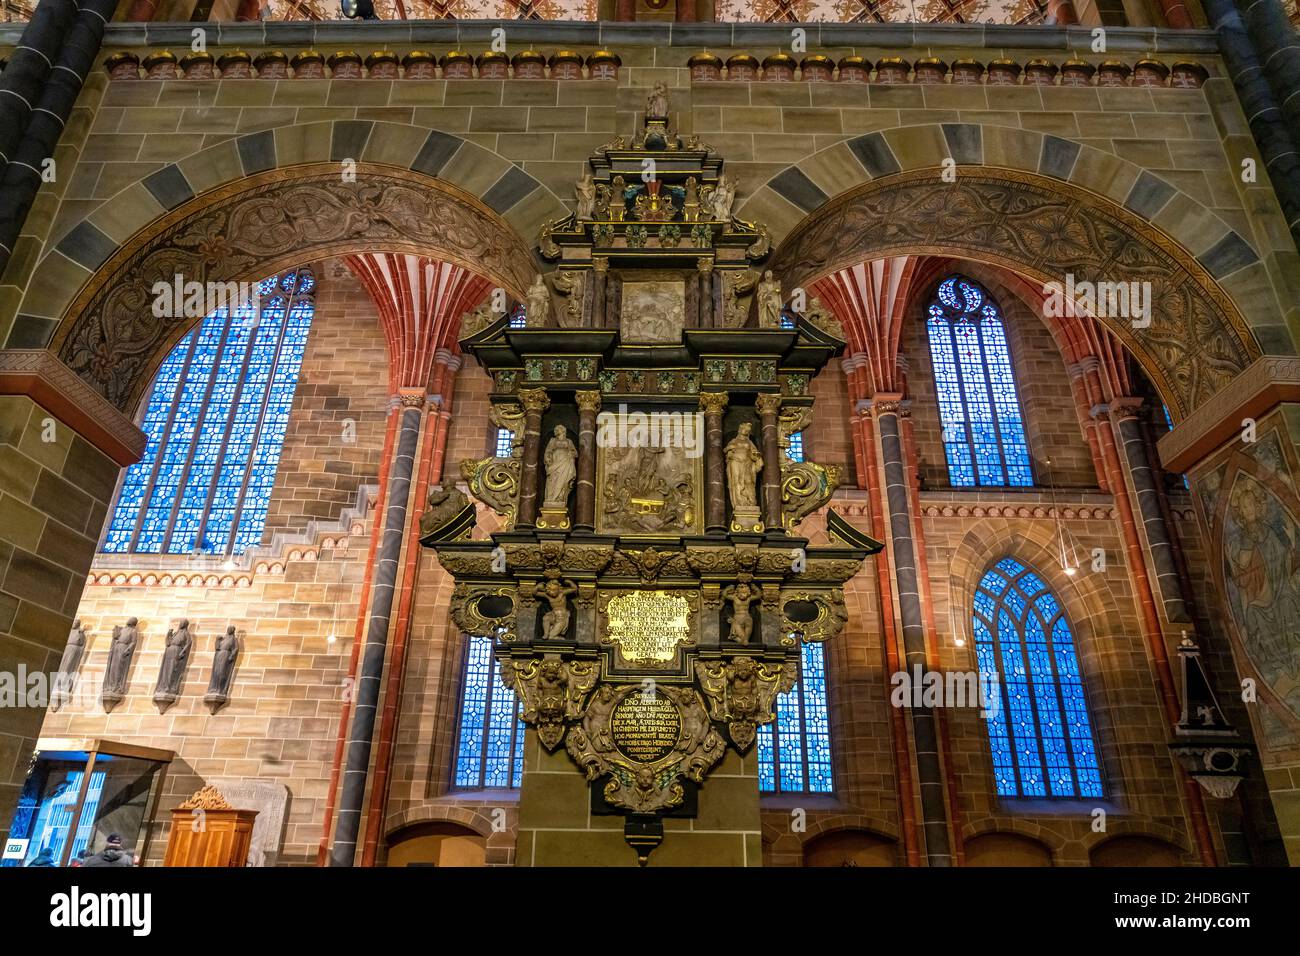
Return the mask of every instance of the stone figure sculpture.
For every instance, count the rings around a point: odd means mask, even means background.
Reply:
[[[779,281],[775,280],[771,270],[767,270],[758,286],[758,324],[761,329],[775,329],[781,327],[781,289]]]
[[[542,621],[543,629],[543,640],[558,640],[563,638],[568,631],[571,615],[568,604],[570,595],[577,593],[577,586],[571,581],[566,580],[562,585],[558,579],[552,579],[541,589],[540,596],[548,602],[551,609],[544,613]]]
[[[645,115],[647,120],[664,119],[669,118],[669,99],[666,85],[662,82],[657,82],[647,97]]]
[[[543,328],[549,323],[550,309],[550,293],[542,276],[538,273],[527,292],[526,305],[526,314],[529,327],[536,328]]]
[[[718,183],[709,198],[713,219],[724,222],[730,221],[735,198],[736,184],[724,173],[719,179]]]
[[[730,640],[743,644],[748,644],[752,634],[753,622],[750,612],[750,606],[761,597],[761,592],[755,587],[744,581],[736,585],[729,586],[722,591],[722,598],[731,604],[728,619]]]
[[[544,508],[565,509],[576,477],[577,450],[573,442],[568,436],[564,426],[557,424],[544,452],[544,464],[546,473],[543,503]]]
[[[166,638],[165,649],[153,697],[154,704],[164,705],[173,703],[180,697],[180,691],[193,642],[190,632],[188,619],[181,619],[177,628],[168,630]]]
[[[228,702],[233,675],[240,649],[235,626],[228,626],[224,634],[218,638],[215,649],[210,679],[204,698],[205,704],[220,706]]]
[[[105,672],[101,700],[106,710],[110,710],[124,699],[132,661],[138,640],[138,618],[130,617],[124,626],[115,626],[109,657]]]
[[[752,424],[747,422],[740,425],[737,435],[725,447],[728,492],[734,511],[749,511],[757,508],[756,481],[762,466],[762,456],[751,439]]]
[[[57,712],[63,705],[71,700],[86,645],[86,633],[79,618],[73,622],[59,665],[51,701],[52,709]]]
[[[576,207],[575,214],[578,220],[588,220],[593,218],[596,200],[596,186],[592,175],[588,170],[575,186]]]

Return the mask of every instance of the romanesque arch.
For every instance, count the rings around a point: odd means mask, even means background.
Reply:
[[[521,298],[532,276],[535,261],[521,237],[488,206],[465,191],[417,170],[367,163],[357,164],[355,183],[343,180],[337,163],[313,163],[251,175],[193,197],[147,225],[109,256],[66,308],[50,345],[63,362],[128,416],[147,387],[159,361],[197,318],[156,318],[151,314],[152,287],[179,274],[189,281],[252,281],[297,264],[348,254],[380,250],[438,257],[468,268]]]
[[[1203,264],[1172,239],[1116,203],[1074,185],[1027,172],[975,167],[961,170],[955,183],[942,182],[936,168],[890,174],[847,190],[809,214],[784,238],[771,263],[788,288],[808,285],[831,272],[871,259],[910,253],[959,256],[1004,267],[1044,284],[1073,274],[1077,281],[1150,282],[1153,316],[1149,328],[1135,328],[1127,318],[1100,318],[1137,358],[1165,400],[1181,416],[1206,401],[1263,352],[1241,313]]]

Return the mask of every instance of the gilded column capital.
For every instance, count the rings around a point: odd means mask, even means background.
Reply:
[[[420,388],[404,388],[399,390],[396,396],[397,401],[401,406],[409,408],[417,408],[423,405],[428,397],[424,389]]]
[[[601,392],[597,390],[576,391],[576,400],[580,411],[599,411],[602,403],[602,399]]]
[[[592,256],[592,266],[594,271],[599,274],[607,274],[609,262],[607,256]]]
[[[520,389],[518,393],[519,400],[525,411],[529,413],[542,413],[550,406],[549,398],[544,388],[534,388],[532,389]]]
[[[774,415],[779,415],[782,402],[782,395],[773,393],[765,393],[757,395],[756,402],[756,406],[759,414],[763,416]]]
[[[876,414],[899,414],[903,403],[903,397],[901,393],[885,392],[878,392],[869,400]]]
[[[704,392],[699,394],[699,408],[706,415],[723,413],[727,407],[729,395],[725,392]]]

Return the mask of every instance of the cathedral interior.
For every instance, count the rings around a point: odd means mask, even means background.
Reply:
[[[1295,0],[258,0],[4,0],[0,52],[0,802],[5,867],[88,865],[107,854],[144,867],[1280,867],[1300,865],[1300,18]]]

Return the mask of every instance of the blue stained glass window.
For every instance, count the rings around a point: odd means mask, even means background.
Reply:
[[[1006,797],[1047,798],[1103,797],[1104,793],[1087,704],[1070,627],[1056,598],[1038,574],[1013,558],[1004,558],[985,574],[975,595],[972,622],[980,673],[999,675],[1000,705],[987,708],[986,723],[998,793]]]
[[[507,458],[511,457],[512,451],[512,441],[513,433],[507,428],[498,428],[496,433],[494,454],[496,457]]]
[[[458,727],[456,756],[454,763],[454,785],[459,788],[514,788],[520,785],[523,769],[524,724],[519,718],[519,704],[514,691],[502,682],[492,652],[492,639],[469,635],[462,684],[461,711]]]
[[[786,454],[791,461],[798,462],[804,462],[804,449],[802,432],[793,432],[789,438],[789,443]]]
[[[520,303],[512,312],[508,324],[509,328],[523,328],[527,327],[527,320],[526,309],[524,305]]]
[[[315,277],[304,269],[264,279],[257,287],[258,296],[231,308],[219,306],[173,348],[158,371],[141,425],[148,438],[144,455],[124,476],[103,545],[104,552],[236,555],[261,541],[272,486],[314,309]]]
[[[1003,325],[997,306],[976,283],[956,275],[941,282],[929,311],[927,326],[950,482],[953,486],[1033,486],[1033,482],[1023,421]]]
[[[760,726],[757,737],[760,792],[832,793],[834,788],[831,755],[824,652],[821,643],[807,643],[802,646],[799,678],[794,688],[777,698],[776,722]]]

